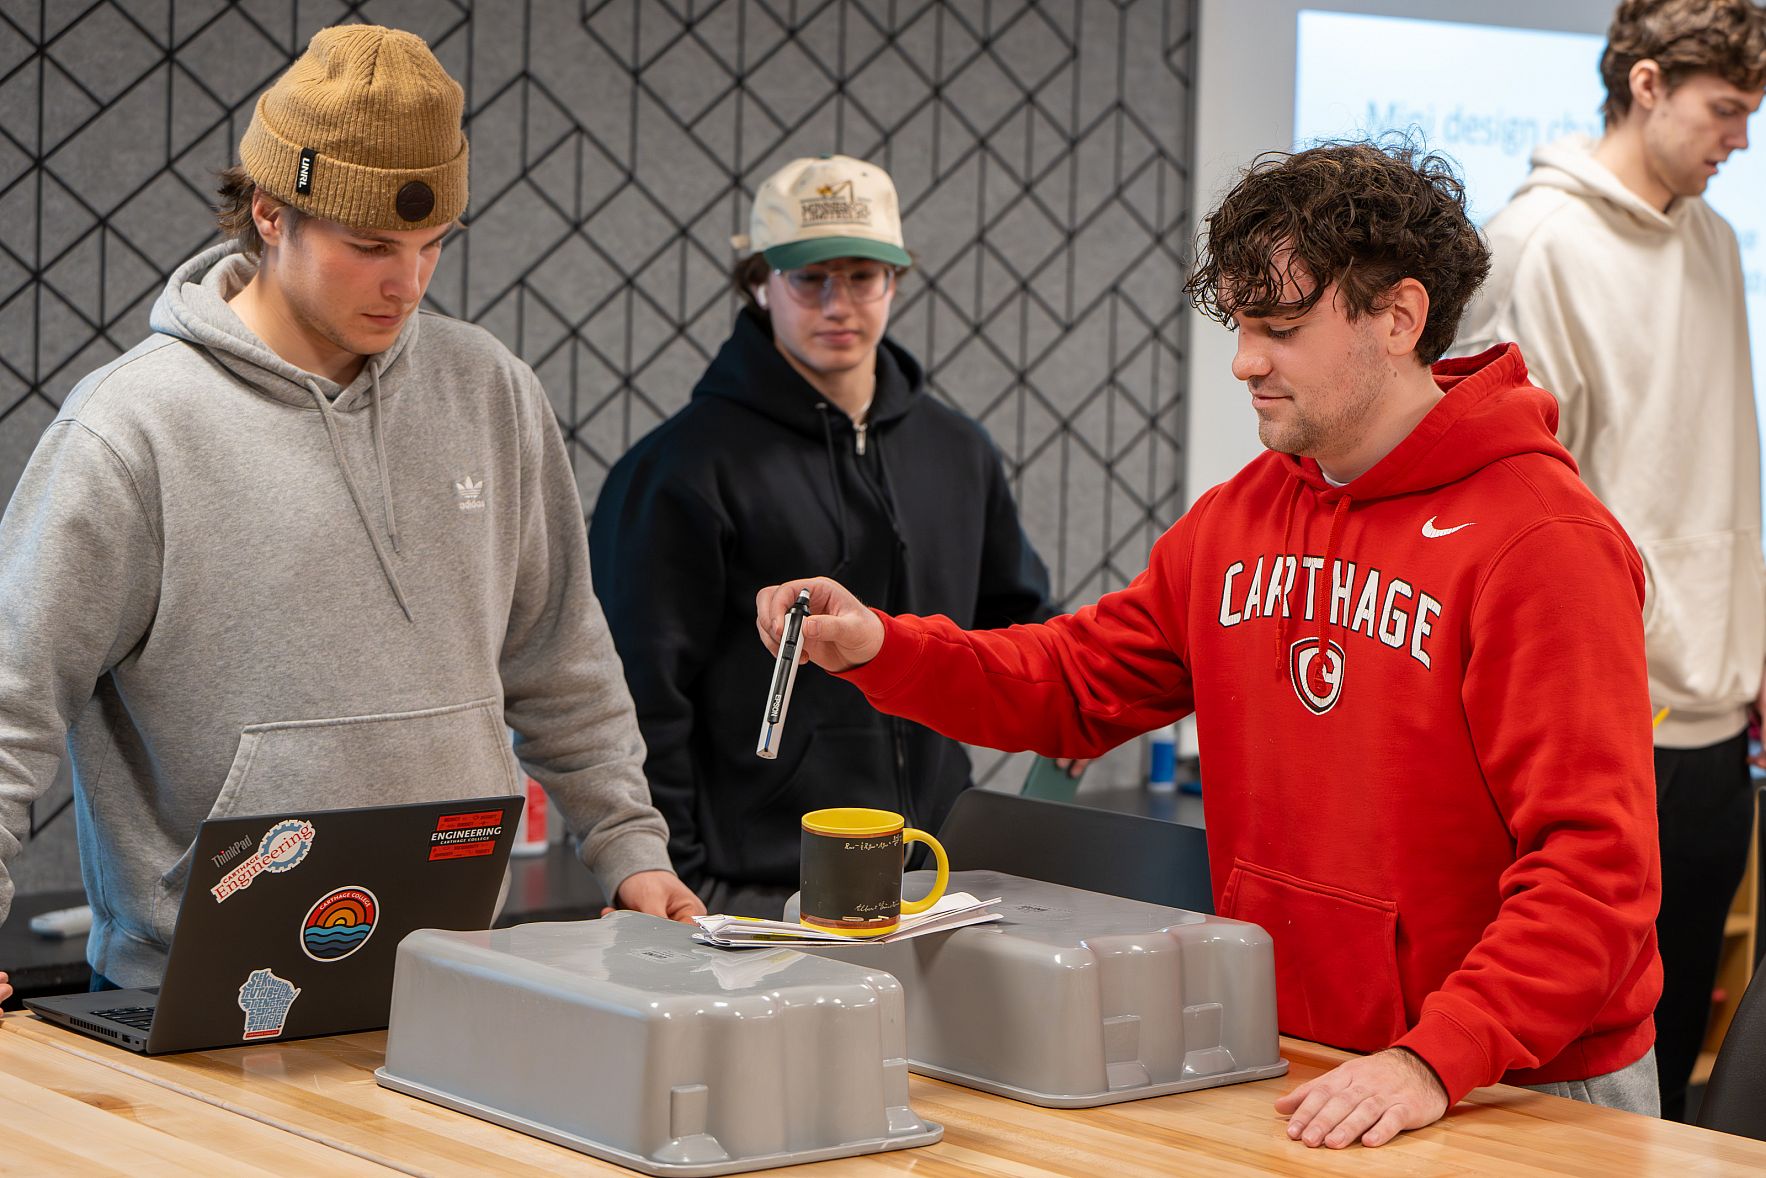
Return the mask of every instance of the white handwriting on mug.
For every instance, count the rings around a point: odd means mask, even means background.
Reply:
[[[891,847],[897,845],[897,840],[892,838],[888,839],[856,842],[848,841],[844,843],[844,849],[850,851],[867,851]]]

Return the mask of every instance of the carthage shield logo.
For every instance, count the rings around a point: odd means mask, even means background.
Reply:
[[[1327,642],[1321,650],[1319,638],[1313,637],[1294,642],[1290,647],[1289,664],[1291,682],[1301,702],[1314,714],[1322,715],[1333,707],[1341,694],[1345,665],[1343,649],[1336,642]]]

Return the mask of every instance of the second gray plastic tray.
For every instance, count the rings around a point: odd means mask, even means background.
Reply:
[[[1047,1107],[1087,1107],[1284,1075],[1289,1067],[1279,1054],[1272,940],[1258,925],[986,871],[952,872],[948,888],[985,899],[1000,895],[1003,920],[888,944],[861,943],[811,951],[896,976],[907,994],[909,1065],[915,1072]],[[926,891],[932,872],[910,872],[904,892]],[[786,905],[786,919],[795,919],[796,897]]]

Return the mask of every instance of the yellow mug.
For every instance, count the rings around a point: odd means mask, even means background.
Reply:
[[[877,809],[844,807],[812,811],[802,817],[800,889],[800,924],[857,938],[883,936],[898,929],[901,915],[926,911],[942,897],[949,877],[946,851],[932,835],[907,827],[901,814]],[[901,897],[905,845],[917,842],[930,847],[937,864],[937,878],[927,896],[908,902]]]

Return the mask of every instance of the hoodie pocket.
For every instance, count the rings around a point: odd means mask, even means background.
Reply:
[[[1222,898],[1221,915],[1260,924],[1274,939],[1279,1027],[1284,1034],[1354,1051],[1371,1052],[1387,1048],[1407,1030],[1396,948],[1397,905],[1393,902],[1306,880],[1238,859],[1231,870]]]
[[[521,777],[496,699],[406,712],[255,724],[243,728],[231,767],[208,816],[211,820],[242,815],[291,816],[304,811],[519,793]],[[155,928],[167,939],[192,864],[193,844],[161,878],[154,918]]]
[[[1754,699],[1766,650],[1766,571],[1757,541],[1743,534],[1723,532],[1639,544],[1646,574],[1644,632],[1654,702],[1708,713],[1739,706]]]

